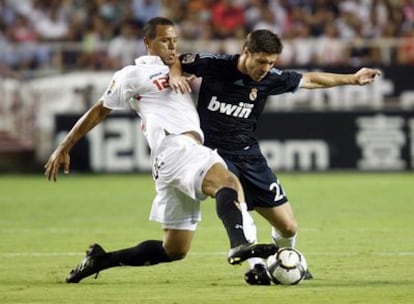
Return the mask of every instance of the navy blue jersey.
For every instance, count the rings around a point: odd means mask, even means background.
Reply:
[[[258,82],[253,80],[248,76],[241,73],[237,70],[238,55],[189,54],[180,55],[183,71],[203,78],[200,89],[197,107],[199,113],[202,129],[205,134],[205,144],[210,147],[216,149],[226,162],[230,170],[239,178],[244,190],[249,210],[259,207],[275,207],[285,203],[288,199],[278,179],[269,167],[261,151],[255,134],[257,121],[263,111],[268,96],[295,91],[298,87],[302,77],[301,73],[272,69],[264,79]]]
[[[240,55],[219,55],[204,53],[198,54],[184,54],[180,56],[183,71],[203,78],[200,90],[197,107],[200,116],[201,126],[206,138],[205,144],[210,147],[230,151],[239,150],[258,142],[255,133],[258,119],[262,113],[268,96],[291,92],[297,89],[302,76],[299,72],[283,71],[273,68],[264,79],[258,82],[253,80],[248,76],[241,73],[237,70],[237,62]]]

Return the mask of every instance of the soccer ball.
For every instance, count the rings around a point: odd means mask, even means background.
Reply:
[[[307,263],[305,258],[303,254],[296,249],[287,247],[279,249],[277,253],[273,255],[268,258],[267,263],[269,273],[272,280],[275,284],[290,285],[295,285],[300,283],[303,279],[307,270]]]

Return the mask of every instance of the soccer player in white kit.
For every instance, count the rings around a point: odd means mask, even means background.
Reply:
[[[225,163],[216,152],[202,145],[204,135],[200,128],[199,118],[190,95],[176,93],[170,88],[168,80],[169,66],[176,61],[176,44],[177,36],[173,23],[165,18],[157,17],[148,21],[144,28],[144,39],[148,55],[137,58],[134,65],[127,66],[115,73],[106,91],[96,104],[89,109],[78,121],[52,154],[45,166],[45,176],[56,181],[59,168],[63,165],[65,174],[69,173],[70,158],[69,152],[75,143],[109,114],[112,110],[123,109],[129,107],[137,112],[142,122],[142,129],[146,137],[150,148],[157,194],[153,202],[150,219],[160,222],[164,231],[164,240],[147,240],[133,247],[107,253],[99,244],[91,245],[83,261],[72,270],[66,279],[67,283],[77,283],[84,278],[108,268],[127,265],[132,266],[152,265],[184,258],[189,250],[197,224],[200,220],[200,201],[208,196],[216,198],[217,213],[224,225],[230,241],[229,264],[238,264],[251,257],[266,257],[276,252],[278,248],[275,244],[258,244],[250,242],[249,231],[251,229],[247,211],[238,203],[244,201],[243,191],[237,178],[227,170]]]

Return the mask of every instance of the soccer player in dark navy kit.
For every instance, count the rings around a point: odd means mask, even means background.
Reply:
[[[375,69],[363,68],[354,74],[339,74],[319,72],[310,72],[300,73],[293,71],[283,71],[275,68],[275,64],[282,50],[282,43],[277,35],[267,30],[255,30],[248,35],[241,54],[232,55],[202,54],[184,54],[180,56],[181,69],[179,64],[170,70],[170,85],[177,91],[188,91],[191,87],[183,81],[191,78],[179,77],[182,71],[202,78],[197,107],[201,122],[201,127],[205,134],[205,144],[214,149],[224,158],[230,170],[238,176],[243,186],[249,210],[255,210],[272,225],[272,238],[279,247],[294,247],[298,226],[291,205],[278,179],[269,167],[260,149],[255,133],[257,121],[262,113],[268,96],[292,92],[300,88],[325,88],[342,85],[365,85],[371,83],[381,71]],[[265,262],[259,258],[249,259],[250,268],[244,277],[247,283],[255,285],[269,285],[270,281],[266,273]],[[307,278],[311,278],[310,272]]]

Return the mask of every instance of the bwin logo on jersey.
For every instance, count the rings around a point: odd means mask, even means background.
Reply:
[[[252,104],[240,102],[238,105],[233,104],[229,104],[222,102],[218,101],[216,96],[213,96],[210,101],[208,105],[208,110],[216,112],[218,111],[226,115],[231,116],[243,118],[248,118],[250,115],[252,111],[254,105]]]

